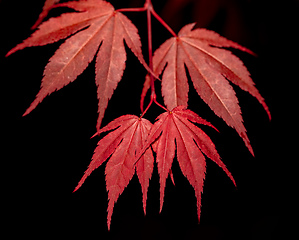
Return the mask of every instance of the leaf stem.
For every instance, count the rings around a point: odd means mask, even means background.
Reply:
[[[152,44],[152,32],[151,17],[151,13],[152,5],[151,0],[146,0],[144,7],[146,9],[147,13],[147,23],[148,47],[149,63],[149,67],[153,72],[153,63]],[[150,79],[151,95],[150,101],[149,103],[145,110],[143,112],[140,118],[145,114],[154,101],[156,101],[156,96],[154,82],[154,78],[152,74],[150,72],[149,74]]]
[[[152,37],[152,33],[151,14],[154,12],[151,0],[147,0],[145,6],[146,8],[147,6],[147,16],[148,34],[148,46],[149,62],[149,66],[152,71],[154,71],[153,66],[153,59]],[[150,73],[149,72],[150,76],[151,94],[151,101],[149,105],[149,107],[152,103],[153,102],[157,104],[158,106],[167,111],[168,111],[167,108],[166,108],[157,102],[156,97],[154,81],[155,81],[154,76]],[[146,111],[148,109],[147,107]]]
[[[152,71],[153,69],[153,65],[152,40],[152,30],[151,17],[152,7],[151,0],[147,0],[145,5],[147,8],[147,20],[148,38],[148,48],[149,62],[149,66]],[[151,95],[151,99],[155,99],[156,95],[155,93],[154,78],[152,74],[150,74]]]
[[[145,6],[141,8],[124,8],[115,10],[115,11],[120,12],[142,12],[147,10],[147,9]]]
[[[162,108],[163,109],[168,112],[170,112],[168,109],[159,103],[157,101],[155,97],[154,100],[153,100],[155,104]]]
[[[152,105],[153,101],[153,100],[151,97],[150,102],[146,108],[142,113],[140,116],[140,119],[143,117],[148,110],[151,105]]]
[[[148,42],[148,46],[149,64],[149,68],[153,71],[154,71],[153,66],[153,57],[152,38],[152,31],[151,16],[154,12],[157,15],[153,9],[153,7],[151,1],[152,0],[146,0],[144,7],[146,9],[147,13],[147,18]],[[157,102],[156,97],[154,81],[155,81],[154,77],[150,72],[149,74],[150,79],[151,95],[150,101],[149,103],[145,110],[143,112],[140,118],[144,115],[152,104],[153,102],[166,111],[168,111],[167,108],[166,108],[159,103]]]
[[[151,8],[151,12],[154,17],[170,32],[174,37],[177,37],[177,35],[167,23],[155,12],[153,8]]]

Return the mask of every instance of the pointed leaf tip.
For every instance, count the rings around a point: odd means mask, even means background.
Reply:
[[[206,163],[205,156],[206,156],[219,165],[233,182],[235,185],[235,181],[220,158],[214,145],[210,138],[199,128],[192,123],[202,123],[207,125],[211,125],[209,123],[199,117],[198,115],[184,107],[179,106],[170,112],[162,113],[157,119],[150,131],[145,145],[136,158],[155,141],[156,160],[160,179],[160,212],[162,211],[164,199],[164,193],[166,185],[166,180],[169,175],[171,179],[173,178],[171,169],[172,163],[176,153],[179,164],[182,172],[195,190],[195,195],[197,199],[198,219],[200,219],[201,197],[204,182],[206,167]]]
[[[111,219],[113,211],[114,205],[122,193],[129,183],[136,171],[140,183],[142,188],[143,198],[143,207],[145,212],[146,207],[147,191],[152,173],[153,169],[154,158],[150,148],[147,150],[136,165],[134,165],[134,160],[139,149],[143,147],[149,131],[152,125],[148,120],[132,115],[124,115],[114,120],[97,132],[98,135],[102,132],[110,131],[107,135],[100,140],[92,158],[92,160],[80,181],[74,191],[81,187],[84,182],[89,175],[106,161],[108,160],[105,170],[106,180],[106,186],[108,193],[108,210],[107,221],[108,229],[110,229]]]
[[[187,106],[188,100],[188,81],[186,73],[187,68],[194,87],[198,94],[207,105],[211,108],[214,113],[225,121],[227,125],[235,129],[243,140],[246,146],[254,157],[254,154],[246,132],[238,99],[234,90],[229,81],[238,86],[243,90],[248,92],[262,104],[271,120],[271,116],[269,110],[262,97],[256,88],[247,69],[244,65],[242,61],[225,48],[234,48],[255,55],[252,51],[234,42],[227,39],[212,31],[198,28],[193,30],[194,24],[188,24],[181,29],[177,38],[173,37],[164,42],[154,53],[153,62],[154,71],[160,75],[163,71],[162,80],[162,93],[166,107],[171,109],[180,105]]]

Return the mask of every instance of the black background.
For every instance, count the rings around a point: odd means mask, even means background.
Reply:
[[[234,50],[248,68],[257,87],[269,106],[273,118],[271,122],[257,101],[247,93],[235,87],[245,123],[256,157],[252,157],[237,134],[212,112],[191,89],[190,94],[190,108],[219,128],[220,134],[209,128],[203,128],[213,140],[222,159],[235,178],[238,188],[234,187],[223,171],[207,159],[207,172],[202,200],[201,223],[197,222],[195,197],[193,189],[182,175],[175,159],[173,167],[175,186],[168,179],[163,210],[159,215],[159,181],[156,166],[149,187],[147,207],[147,215],[143,216],[141,188],[135,175],[115,205],[110,233],[108,233],[106,222],[107,196],[103,166],[96,170],[76,193],[72,192],[88,165],[99,138],[89,139],[95,132],[97,112],[96,86],[94,82],[94,62],[72,83],[48,97],[27,117],[21,117],[38,92],[44,68],[48,60],[63,41],[42,47],[27,48],[8,57],[4,57],[9,50],[31,34],[30,28],[38,17],[44,1],[25,1],[1,0],[0,5],[1,29],[0,60],[2,139],[1,155],[2,201],[1,216],[5,223],[4,228],[9,232],[8,239],[19,236],[41,239],[45,237],[81,237],[85,239],[207,239],[288,239],[297,224],[294,206],[296,190],[297,136],[297,127],[298,43],[298,1],[242,1],[241,14],[244,18],[243,32],[247,32],[245,38],[232,39],[256,51],[258,58]],[[123,78],[109,103],[102,126],[124,114],[139,114],[139,97],[146,72],[128,48],[127,66]],[[144,13],[128,13],[127,15],[139,29],[146,58],[146,19]],[[153,41],[155,49],[171,35],[154,20]],[[207,27],[225,36],[224,26],[225,14],[221,11]],[[172,26],[177,29],[192,21],[190,13],[191,3],[184,10],[181,25]],[[152,107],[145,117],[152,121],[161,111],[158,107]],[[165,1],[152,1],[158,13],[162,11]],[[128,1],[113,1],[117,8],[126,7]],[[50,16],[59,15],[60,11],[51,11]]]

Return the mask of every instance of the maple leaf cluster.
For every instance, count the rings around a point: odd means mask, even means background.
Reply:
[[[173,160],[176,156],[182,172],[194,189],[197,200],[198,220],[200,216],[201,199],[206,169],[206,156],[223,169],[230,179],[236,184],[231,174],[221,160],[213,142],[197,125],[202,124],[215,128],[214,126],[187,108],[189,87],[186,69],[189,74],[195,90],[202,99],[213,111],[238,133],[251,153],[254,154],[244,127],[241,112],[235,92],[229,82],[233,83],[249,93],[259,101],[271,119],[269,110],[263,98],[256,88],[246,68],[240,59],[233,55],[227,48],[233,48],[255,55],[250,50],[211,31],[204,29],[193,29],[195,24],[187,24],[176,35],[154,10],[150,0],[147,0],[143,8],[115,10],[111,4],[103,0],[84,0],[61,3],[57,0],[47,0],[41,13],[33,29],[38,28],[31,36],[8,52],[7,56],[26,47],[42,46],[66,39],[51,58],[45,68],[40,90],[24,115],[28,114],[47,96],[75,80],[95,58],[95,81],[97,86],[98,108],[97,135],[108,132],[98,143],[91,162],[74,191],[79,189],[89,175],[97,168],[107,161],[105,172],[108,195],[108,228],[110,228],[112,212],[115,203],[136,172],[142,188],[144,214],[146,210],[147,190],[156,160],[160,180],[160,212],[162,209],[167,176],[173,178],[171,169]],[[141,116],[123,115],[101,128],[101,124],[106,109],[115,89],[122,78],[126,63],[126,53],[124,42],[134,54],[149,73],[145,80],[140,102]],[[137,27],[122,13],[127,11],[146,11],[148,15],[148,29],[151,33],[150,16],[154,16],[173,36],[162,44],[151,56],[151,38],[149,38],[149,64],[144,60],[140,38]],[[143,117],[153,102],[165,110],[153,124]],[[75,10],[43,22],[49,11],[58,7],[66,7]],[[154,87],[155,78],[161,80],[161,90],[165,107],[157,102]],[[144,111],[144,99],[149,89],[151,89],[151,100]]]

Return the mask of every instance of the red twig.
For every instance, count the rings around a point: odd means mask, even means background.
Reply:
[[[149,64],[149,68],[153,71],[153,58],[152,37],[152,30],[151,15],[152,15],[175,37],[177,36],[174,32],[164,21],[154,10],[152,5],[151,0],[147,0],[142,8],[129,8],[119,9],[115,11],[122,12],[139,12],[146,11],[147,13],[147,24],[148,46]],[[167,108],[166,108],[159,103],[157,102],[156,98],[155,87],[154,83],[155,79],[153,75],[149,72],[150,80],[151,94],[151,98],[149,103],[146,108],[142,113],[143,114],[139,117],[141,118],[147,111],[152,104],[153,102],[166,111],[168,111]]]

